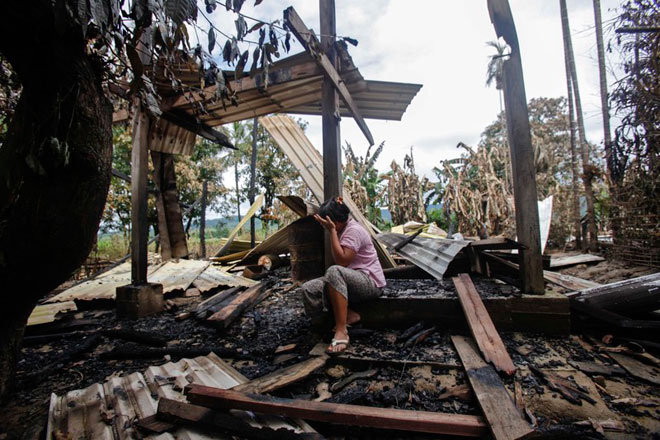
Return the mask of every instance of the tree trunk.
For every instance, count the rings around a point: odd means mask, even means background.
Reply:
[[[238,159],[236,159],[234,163],[235,179],[235,189],[236,193],[237,213],[239,223],[241,221],[240,202],[240,193],[239,182],[238,163]]]
[[[68,18],[65,1],[37,0],[28,2],[6,0],[0,3],[0,53],[11,64],[21,81],[23,90],[4,143],[0,148],[0,286],[0,397],[6,397],[11,384],[27,318],[39,299],[67,279],[84,260],[92,248],[102,213],[111,177],[111,138],[112,108],[101,88],[101,64],[87,53],[80,26]],[[49,261],[44,265],[35,266],[36,261]]]
[[[579,192],[577,164],[576,143],[576,131],[573,87],[568,54],[567,39],[564,37],[565,66],[567,87],[567,93],[569,112],[570,141],[571,163],[572,185],[572,210],[575,239],[577,248],[582,248],[581,231],[581,219],[579,205]]]
[[[618,188],[620,179],[615,170],[616,166],[612,152],[612,146],[610,120],[609,106],[605,60],[600,0],[593,0],[595,25],[597,44],[599,69],[600,89],[602,113],[604,136],[604,149],[606,158],[608,181],[608,186],[611,200],[617,200]],[[619,210],[617,203],[611,203],[610,208],[610,224],[614,237],[618,237],[621,225]]]
[[[595,169],[590,163],[589,156],[589,146],[586,140],[586,136],[577,77],[573,51],[567,9],[566,4],[566,0],[560,0],[560,4],[562,24],[562,28],[564,40],[574,94],[576,114],[578,123],[581,156],[582,156],[582,168],[583,173],[582,177],[585,190],[585,196],[587,204],[587,224],[589,239],[584,241],[590,251],[598,251],[598,244],[597,229],[595,219],[595,211],[593,185],[592,185]]]
[[[253,120],[253,131],[252,148],[251,157],[250,180],[250,188],[249,199],[251,206],[255,200],[256,166],[257,160],[257,145],[258,123],[258,119],[255,117]],[[250,220],[250,233],[251,247],[254,248],[255,246],[255,216],[252,216]]]

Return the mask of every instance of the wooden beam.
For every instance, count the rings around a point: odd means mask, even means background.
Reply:
[[[197,319],[206,319],[210,315],[216,313],[219,309],[222,303],[231,296],[236,294],[244,288],[241,286],[237,286],[231,288],[225,289],[218,293],[199,303],[194,312]]]
[[[618,353],[607,353],[611,357],[619,364],[630,374],[635,377],[653,384],[660,385],[660,372],[657,367],[653,367],[625,355]]]
[[[480,357],[474,344],[470,339],[462,336],[452,336],[452,340],[460,357],[477,400],[489,424],[493,435],[495,439],[519,439],[529,437],[534,431],[525,421],[519,412],[495,370]]]
[[[227,327],[246,310],[255,305],[266,297],[271,291],[270,289],[262,293],[261,291],[262,285],[260,283],[235,296],[230,303],[206,319],[209,324],[223,328]]]
[[[318,77],[324,73],[315,61],[311,60],[302,60],[291,66],[285,66],[269,70],[267,85],[270,86],[297,80]],[[246,77],[235,79],[229,82],[228,88],[235,92],[240,93],[252,90],[261,90],[266,89],[266,83],[263,78],[262,71],[258,70],[253,78]],[[193,103],[214,100],[216,91],[216,85],[206,87],[199,93],[192,93],[187,96],[181,95],[172,103],[171,108],[180,108],[188,106]]]
[[[151,151],[153,166],[154,182],[158,191],[156,201],[161,249],[161,256],[164,261],[174,258],[185,258],[189,255],[183,223],[183,218],[176,185],[176,174],[173,154]]]
[[[503,62],[504,95],[506,118],[512,168],[516,222],[518,241],[526,247],[521,250],[521,268],[520,272],[523,292],[533,294],[544,294],[543,271],[537,196],[535,164],[530,132],[529,119],[520,51],[516,29],[508,0],[488,0],[488,9],[498,37],[503,37],[511,49],[511,55]]]
[[[265,426],[253,426],[242,419],[229,414],[219,412],[200,406],[161,397],[158,404],[157,420],[173,423],[145,423],[145,419],[140,420],[139,425],[158,434],[175,428],[177,424],[182,424],[197,428],[201,427],[215,429],[219,428],[238,435],[243,438],[269,440],[274,438],[283,439],[323,439],[319,433],[300,433],[284,428],[275,429]]]
[[[346,425],[429,433],[436,434],[447,434],[459,436],[481,437],[488,434],[487,426],[483,418],[475,416],[371,407],[279,398],[267,396],[243,394],[232,390],[225,390],[193,384],[186,387],[186,394],[191,403],[214,409],[241,409],[268,414],[274,414]]]
[[[257,198],[251,206],[246,214],[228,236],[227,241],[222,247],[216,254],[215,256],[218,257],[222,256],[229,248],[236,237],[238,233],[241,229],[256,213],[258,209],[262,206],[264,198],[264,194],[262,192]]]
[[[274,372],[265,376],[260,377],[246,383],[235,386],[232,390],[241,392],[258,394],[267,393],[283,388],[308,376],[312,373],[326,364],[328,357],[327,355],[322,355],[317,357],[313,357],[305,361]]]
[[[327,79],[329,79],[350,111],[359,127],[367,139],[370,145],[374,144],[373,137],[357,106],[354,102],[349,92],[337,71],[336,61],[326,55],[329,48],[334,59],[334,41],[336,33],[334,0],[320,0],[321,32],[322,41],[320,43],[315,35],[308,29],[293,7],[287,8],[284,12],[284,22],[286,27],[291,30],[303,46],[312,56],[323,71]],[[332,114],[333,118],[339,117],[338,101]]]
[[[131,172],[132,176],[131,189],[131,281],[133,285],[147,284],[148,245],[147,196],[148,150],[148,137],[150,121],[140,102],[139,98],[134,98],[134,105],[133,136],[131,159]]]
[[[660,273],[630,279],[586,289],[571,297],[594,307],[606,309],[617,312],[634,311],[651,311],[660,308]]]
[[[600,286],[600,284],[587,280],[561,273],[544,270],[543,275],[545,281],[558,285],[572,291],[581,290],[588,288]],[[498,256],[488,252],[482,252],[481,254],[489,260],[504,268],[510,269],[511,273],[517,274],[519,270],[519,265],[504,259]],[[571,296],[569,293],[565,296]]]
[[[513,374],[516,368],[513,363],[471,279],[468,274],[460,274],[460,276],[451,278],[455,286],[461,306],[465,314],[470,330],[486,360],[492,363],[498,371],[502,371],[509,375]]]
[[[210,141],[222,146],[235,150],[237,149],[232,143],[226,134],[211,127],[207,124],[198,120],[195,116],[191,115],[180,109],[171,109],[161,113],[161,118],[166,120],[198,135]]]

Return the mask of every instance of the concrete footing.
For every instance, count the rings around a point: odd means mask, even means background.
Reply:
[[[137,319],[149,315],[164,311],[163,284],[157,284],[149,283],[141,285],[127,285],[116,288],[116,299],[117,315],[118,319]]]

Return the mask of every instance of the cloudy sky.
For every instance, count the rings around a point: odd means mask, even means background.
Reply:
[[[376,166],[382,172],[387,171],[393,158],[401,163],[404,155],[412,145],[418,173],[433,177],[432,169],[441,160],[456,157],[461,153],[455,146],[460,141],[472,146],[477,143],[484,128],[495,119],[499,109],[498,91],[485,86],[486,66],[493,49],[485,45],[496,38],[484,0],[447,1],[429,0],[336,0],[337,35],[354,37],[360,44],[356,47],[348,46],[352,57],[365,79],[423,84],[422,88],[400,121],[366,120],[377,143],[385,141],[385,149]],[[527,98],[566,96],[566,85],[561,25],[558,0],[510,0],[521,48]],[[588,140],[595,143],[602,143],[602,131],[593,7],[591,0],[567,0]],[[242,10],[245,14],[268,21],[280,18],[285,7],[293,5],[307,25],[319,32],[318,0],[265,0],[257,8],[248,0]],[[341,124],[342,143],[349,141],[359,155],[366,152],[367,142],[352,119],[343,117]],[[602,0],[602,12],[606,30],[606,43],[614,35],[610,25],[620,1]],[[216,25],[229,31],[233,29],[233,15],[219,7],[210,17]],[[310,116],[307,134],[317,148],[321,148],[321,118]],[[611,85],[616,79],[616,53],[608,54],[608,81]],[[292,51],[302,50],[297,44]]]

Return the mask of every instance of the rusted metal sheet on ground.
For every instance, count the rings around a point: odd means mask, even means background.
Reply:
[[[202,292],[205,292],[219,286],[223,286],[236,287],[240,286],[251,287],[259,282],[237,275],[234,275],[219,269],[213,266],[209,266],[193,281],[193,285]]]
[[[273,138],[298,171],[301,177],[317,200],[322,203],[324,198],[323,183],[323,157],[314,147],[303,131],[293,119],[285,115],[274,115],[267,117],[260,118],[259,121]],[[374,232],[369,223],[355,203],[347,195],[350,191],[344,190],[344,200],[352,215],[358,222],[362,224],[372,237],[380,261],[383,268],[396,267],[396,264],[385,248],[377,240]]]
[[[152,275],[147,279],[152,283],[158,283],[163,285],[163,293],[178,290],[186,290],[193,282],[208,266],[211,262],[203,260],[171,260],[166,263]]]
[[[28,319],[27,326],[49,323],[55,321],[58,313],[62,313],[70,311],[76,311],[77,309],[75,302],[71,301],[64,301],[66,302],[51,303],[39,305],[35,307]]]
[[[471,242],[460,240],[426,238],[418,236],[412,241],[397,251],[397,253],[424,270],[438,279],[442,279],[445,272],[449,264],[463,248],[465,248]],[[387,244],[389,248],[394,248],[405,240],[411,237],[405,234],[387,233],[382,233],[377,235],[377,239]]]
[[[114,300],[116,296],[116,288],[131,283],[131,262],[128,261],[92,280],[87,281],[66,290],[47,301],[47,303],[54,303],[74,300],[89,301],[102,299],[109,300]],[[163,264],[149,265],[148,270],[148,282],[163,284],[163,293],[187,289],[199,275],[203,271],[208,267],[209,262],[200,260],[171,260]]]
[[[193,154],[196,138],[196,134],[166,120],[161,118],[151,124],[151,128],[149,133],[150,139],[149,146],[149,150],[165,153],[186,155],[187,156]]]
[[[114,299],[116,287],[131,284],[131,261],[129,260],[113,269],[100,275],[93,279],[74,286],[49,299],[46,303],[51,303],[77,300]],[[158,264],[149,266],[148,275],[152,274],[161,267]]]
[[[136,430],[135,424],[137,420],[156,414],[159,399],[163,397],[181,401],[186,401],[183,391],[185,386],[192,383],[226,389],[248,381],[247,379],[213,353],[208,355],[150,367],[143,373],[136,372],[126,376],[113,377],[102,384],[98,383],[84,389],[71,391],[61,396],[51,395],[46,437],[51,440],[58,431],[66,438],[84,438],[108,440],[122,440],[134,438],[143,438],[153,440],[192,439],[201,440],[224,438],[216,433],[190,428],[175,428],[172,432],[142,437]],[[307,426],[287,423],[283,419],[270,417],[258,418],[245,413],[240,417],[256,426],[267,425],[275,429],[283,427],[300,431],[309,429]]]

